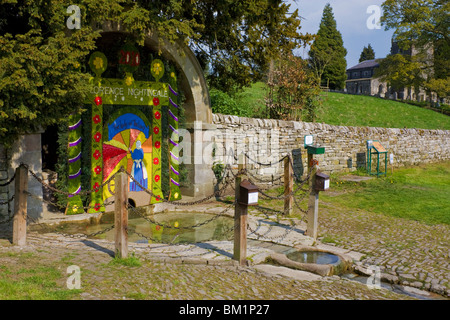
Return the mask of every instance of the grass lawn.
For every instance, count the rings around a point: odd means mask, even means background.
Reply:
[[[450,225],[450,162],[426,165],[399,169],[395,169],[392,176],[389,169],[387,177],[374,178],[370,180],[358,182],[351,182],[344,179],[346,173],[331,174],[330,188],[328,191],[320,193],[319,207],[337,208],[343,213],[358,209],[373,213],[399,218],[403,218],[417,221],[429,225],[443,224]],[[268,199],[261,197],[259,205],[271,211],[281,213],[284,205],[283,200]],[[283,195],[284,191],[283,186],[264,191],[269,195],[278,197]],[[300,219],[306,214],[294,206],[293,214]],[[300,203],[300,208],[306,211],[308,204],[308,195]],[[297,194],[297,200],[305,194],[300,190]]]
[[[9,252],[0,254],[0,259],[7,259],[11,261],[15,261],[15,267],[0,265],[0,300],[62,300],[69,299],[78,293],[78,290],[68,290],[63,287],[62,279],[66,279],[65,271],[52,265],[48,265],[45,261],[40,261],[38,256],[36,256],[32,253],[15,253]]]
[[[332,125],[359,126],[381,127],[392,128],[413,128],[450,130],[450,117],[440,113],[405,103],[387,100],[375,97],[365,96],[350,95],[338,93],[321,93],[322,104],[317,113],[317,118],[316,122],[325,123]],[[240,108],[250,110],[249,114],[253,114],[253,117],[265,117],[265,98],[267,89],[264,83],[259,82],[254,84],[243,92],[236,95],[235,99]]]
[[[382,177],[358,183],[345,181],[342,174],[333,176],[330,191],[320,193],[320,199],[329,205],[338,206],[343,209],[361,209],[390,216],[415,220],[429,225],[438,224],[450,224],[450,162],[407,168],[396,169],[392,176],[389,172],[387,177]]]
[[[416,106],[394,101],[386,100],[376,97],[351,95],[336,93],[330,93],[326,94],[322,94],[323,101],[323,105],[318,114],[317,122],[321,122],[333,125],[360,126],[395,128],[413,128],[450,130],[450,118],[449,116]]]

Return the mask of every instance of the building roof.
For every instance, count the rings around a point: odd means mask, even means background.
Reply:
[[[353,70],[357,69],[370,68],[378,67],[379,65],[378,61],[381,59],[375,59],[371,60],[366,60],[346,70]]]

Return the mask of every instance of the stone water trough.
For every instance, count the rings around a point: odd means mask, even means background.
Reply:
[[[350,271],[353,262],[353,258],[345,254],[336,252],[332,249],[328,248],[306,246],[298,246],[282,253],[272,253],[269,258],[270,262],[290,268],[314,273],[323,276],[338,275]]]

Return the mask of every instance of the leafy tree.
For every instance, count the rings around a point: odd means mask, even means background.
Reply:
[[[445,79],[432,79],[424,84],[424,87],[428,90],[437,94],[438,98],[445,98],[450,96],[450,78],[448,77]]]
[[[385,27],[386,30],[395,29],[394,38],[406,48],[414,45],[421,47],[439,40],[443,40],[449,44],[450,40],[448,12],[450,11],[450,3],[446,0],[387,0],[382,3],[383,15],[381,18],[381,22]]]
[[[439,91],[438,95],[442,97],[443,92],[442,88],[447,83],[450,76],[450,65],[448,59],[450,52],[450,20],[447,15],[450,10],[450,2],[446,0],[387,0],[382,4],[383,12],[381,23],[385,26],[385,30],[394,29],[394,38],[403,49],[407,49],[414,48],[418,57],[417,62],[419,63],[422,70],[421,78],[423,78],[426,84],[425,86],[428,90]],[[433,48],[433,56],[431,59],[429,53]],[[440,79],[444,81],[433,81]]]
[[[375,59],[375,53],[370,43],[368,46],[369,47],[364,47],[362,52],[361,53],[360,57],[359,62],[362,62],[367,60],[371,60]]]
[[[75,3],[81,8],[81,29],[68,30],[65,22],[70,15],[65,12],[74,1],[66,0],[0,0],[0,141],[8,148],[19,135],[60,122],[73,112],[81,112],[80,101],[85,100],[89,75],[85,68],[87,56],[96,48],[96,40],[100,37],[103,23],[107,21],[121,24],[139,45],[143,45],[146,35],[150,31],[160,35],[160,41],[180,41],[191,46],[204,66],[209,66],[208,78],[211,85],[228,92],[249,84],[254,79],[260,78],[266,71],[269,59],[276,59],[280,52],[291,50],[303,42],[311,40],[311,35],[302,35],[298,32],[300,21],[297,10],[288,15],[289,6],[281,0],[243,0],[236,6],[236,1],[194,0],[157,0],[153,1],[135,0],[80,0]]]
[[[231,93],[260,79],[266,74],[271,60],[276,59],[283,52],[291,51],[303,43],[311,41],[313,37],[309,34],[303,35],[299,33],[300,19],[297,10],[289,14],[290,5],[281,0],[242,0],[237,6],[236,1],[229,0],[217,1],[192,1],[197,4],[196,9],[192,11],[192,16],[203,28],[195,31],[202,36],[192,38],[190,42],[192,48],[204,65],[209,65],[209,70],[207,78],[211,86],[219,89],[224,92]]]
[[[317,79],[313,73],[308,67],[307,62],[301,58],[289,53],[284,56],[284,58],[278,61],[273,74],[273,79],[268,82],[269,92],[266,102],[271,118],[287,120],[299,120],[314,121],[319,103],[317,98],[320,92],[320,88]]]
[[[381,81],[386,81],[390,87],[396,91],[398,91],[406,87],[413,87],[417,90],[424,82],[423,74],[421,68],[421,64],[413,57],[401,54],[393,54],[395,55],[390,55],[383,59],[379,63],[380,67],[376,69],[375,77],[380,77]]]
[[[329,85],[331,89],[343,89],[345,85],[346,75],[346,62],[345,58],[347,51],[344,47],[341,33],[337,29],[337,25],[330,4],[327,4],[324,9],[322,18],[317,36],[312,45],[309,54],[309,64],[314,71],[321,82],[325,82],[329,79]]]

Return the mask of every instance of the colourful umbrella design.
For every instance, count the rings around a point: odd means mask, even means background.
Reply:
[[[141,118],[133,114],[124,114],[118,118],[108,126],[109,140],[103,144],[103,179],[105,181],[112,177],[123,166],[128,173],[132,174],[144,188],[151,189],[151,179],[147,178],[151,176],[152,150],[152,140],[149,128]],[[103,188],[104,196],[104,200],[112,196],[113,188]],[[141,188],[130,181],[130,191],[142,191]]]

